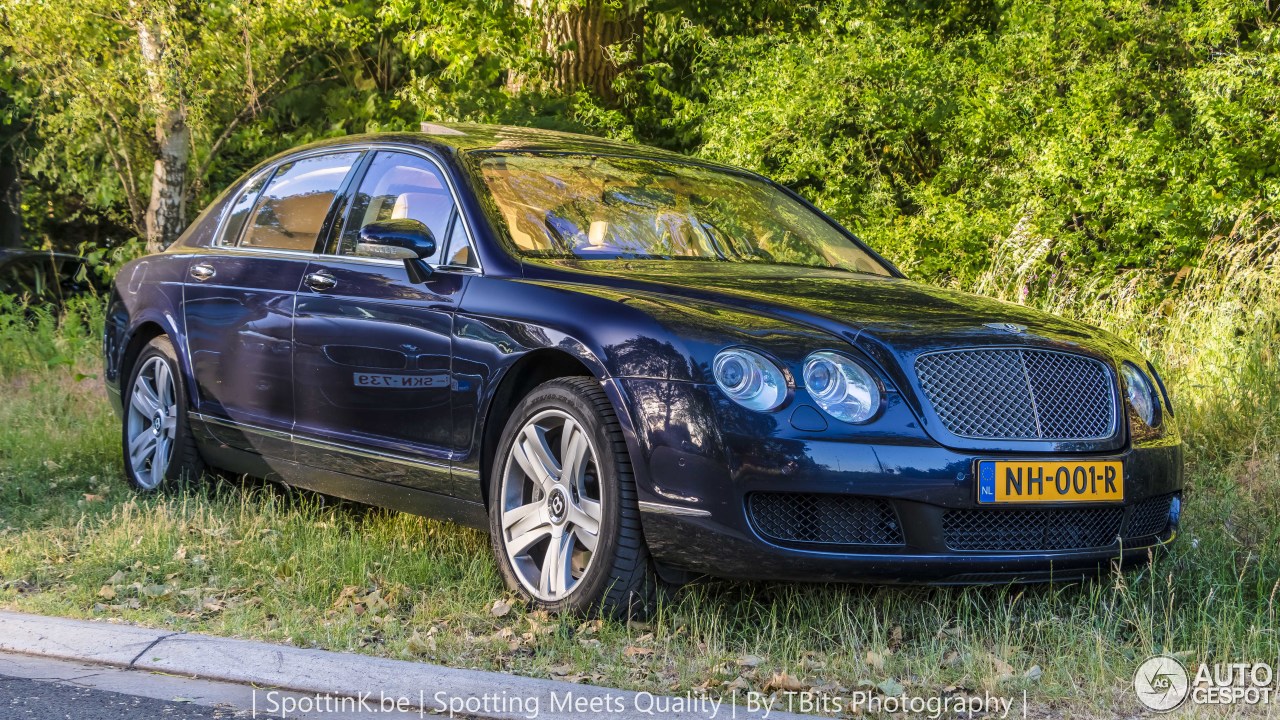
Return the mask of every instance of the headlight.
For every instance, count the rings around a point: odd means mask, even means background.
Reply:
[[[740,348],[729,348],[718,353],[713,362],[713,375],[718,386],[731,399],[749,409],[764,412],[774,410],[785,401],[787,392],[786,378],[782,370],[775,363],[759,353]]]
[[[811,354],[805,361],[803,373],[805,387],[815,402],[827,413],[836,419],[852,423],[862,423],[873,417],[879,408],[881,399],[878,385],[872,376],[857,362],[836,353],[823,351]]]
[[[1126,397],[1131,406],[1148,426],[1155,427],[1157,423],[1157,411],[1156,398],[1153,387],[1144,373],[1134,365],[1126,362],[1121,365],[1121,373],[1124,378]]]

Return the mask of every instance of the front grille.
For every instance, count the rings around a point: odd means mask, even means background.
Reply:
[[[1174,495],[1167,495],[1149,499],[1136,504],[1132,509],[1125,534],[1125,539],[1141,539],[1162,534],[1169,526],[1171,505]]]
[[[1116,399],[1111,373],[1103,362],[1083,356],[1047,350],[1000,348],[996,349],[969,349],[925,354],[916,359],[915,369],[923,390],[946,429],[956,436],[974,439],[1055,440],[1104,439],[1115,434]]]
[[[753,522],[761,534],[772,539],[787,542],[844,545],[902,546],[905,542],[901,526],[891,505],[883,500],[853,496],[798,493],[753,493],[748,498],[748,508]]]
[[[1098,548],[1112,546],[1119,536],[1125,509],[1118,507],[1051,510],[997,510],[991,509],[951,510],[944,513],[943,526],[945,542],[953,550],[978,551],[1047,551]]]

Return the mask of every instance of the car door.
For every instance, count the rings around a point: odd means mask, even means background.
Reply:
[[[184,287],[186,336],[197,396],[197,411],[207,422],[211,433],[231,447],[277,457],[293,456],[288,434],[293,425],[293,315],[297,290],[322,230],[331,219],[342,186],[360,156],[359,150],[314,154],[286,160],[249,180],[229,209],[215,245],[191,259]]]
[[[298,457],[299,462],[439,493],[451,494],[452,375],[451,340],[454,312],[473,271],[467,233],[443,168],[429,157],[405,151],[378,150],[367,162],[342,225],[326,253],[311,260],[299,292],[294,329]],[[412,283],[403,261],[358,256],[356,244],[361,228],[371,222],[410,217],[425,223],[437,240],[437,253],[426,261],[436,269],[425,283]]]

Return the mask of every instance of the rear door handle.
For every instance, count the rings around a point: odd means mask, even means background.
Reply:
[[[214,268],[208,264],[200,263],[192,266],[189,271],[191,276],[198,281],[205,281],[215,276],[216,272]]]
[[[312,290],[323,292],[332,289],[337,285],[337,281],[333,276],[323,272],[308,273],[304,279],[304,284]]]

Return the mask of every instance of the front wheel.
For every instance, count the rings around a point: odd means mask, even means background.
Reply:
[[[630,460],[619,423],[598,381],[588,378],[564,378],[540,385],[521,402],[504,428],[490,479],[490,529],[494,552],[505,584],[540,608],[559,613],[594,614],[622,618],[647,616],[656,601],[656,579],[641,530]]]
[[[126,476],[135,489],[141,492],[154,492],[166,482],[184,478],[197,479],[205,468],[188,425],[186,393],[174,348],[168,337],[160,336],[150,341],[143,349],[134,363],[129,383],[126,387],[122,440]]]

